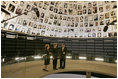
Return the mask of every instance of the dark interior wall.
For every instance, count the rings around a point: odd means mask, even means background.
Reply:
[[[17,56],[25,56],[34,55],[38,52],[39,54],[41,50],[42,51],[44,48],[45,43],[42,42],[44,41],[38,40],[30,40],[18,38],[17,39],[15,38],[16,39],[10,38],[4,38],[2,37],[1,41],[1,45],[2,51],[1,49],[2,53],[2,56],[12,57]],[[38,51],[39,48],[40,51]]]
[[[78,58],[78,56],[85,56],[89,59],[87,60],[93,60],[93,58],[97,57],[101,58],[105,58],[106,62],[108,58],[109,59],[112,59],[110,60],[118,58],[117,57],[117,38],[115,37],[111,37],[113,38],[43,38],[47,40],[52,44],[55,42],[58,43],[59,46],[57,47],[60,47],[62,43],[66,43],[65,44],[68,49],[68,51],[71,51],[71,55],[73,56],[73,60],[74,59]]]
[[[52,49],[53,43],[58,43],[58,47],[61,47],[61,44],[64,43],[65,43],[66,47],[67,47],[68,51],[67,55],[72,55],[73,60],[74,59],[77,59],[79,55],[80,56],[86,56],[88,60],[93,60],[93,58],[97,57],[104,58],[106,62],[107,61],[111,61],[111,62],[115,60],[117,57],[117,39],[116,37],[106,38],[62,38],[46,37],[36,36],[32,36],[21,34],[14,34],[14,35],[19,37],[15,38],[6,38],[6,35],[9,33],[3,32],[2,31],[1,40],[1,53],[2,57],[9,57],[24,56],[28,56],[40,54],[44,54],[44,45],[47,43],[49,43],[51,46]],[[31,37],[35,39],[33,40],[28,40],[27,37]]]

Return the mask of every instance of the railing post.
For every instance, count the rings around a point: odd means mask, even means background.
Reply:
[[[86,78],[91,78],[91,72],[86,72]]]

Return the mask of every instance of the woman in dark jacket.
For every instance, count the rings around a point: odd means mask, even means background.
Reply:
[[[47,55],[44,56],[45,62],[44,60],[44,65],[45,65],[43,70],[45,71],[49,71],[47,69],[47,65],[51,64],[50,63],[50,57],[51,51],[50,53],[50,48],[49,44],[46,44],[45,47],[45,54]]]

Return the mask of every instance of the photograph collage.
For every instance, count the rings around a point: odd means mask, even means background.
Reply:
[[[111,28],[109,28],[107,32],[103,33],[105,32],[103,30],[106,25],[117,19],[117,2],[115,1],[2,1],[1,4],[1,8],[5,10],[6,13],[2,12],[1,11],[2,20],[6,20],[12,17],[17,16],[19,16],[11,20],[7,21],[3,23],[1,29],[6,30],[23,33],[33,35],[45,36],[58,37],[66,37],[76,38],[84,37],[82,38],[93,37],[108,37],[115,36],[115,34],[117,31],[117,25],[115,26],[111,26]]]

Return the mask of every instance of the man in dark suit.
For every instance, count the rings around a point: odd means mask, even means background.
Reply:
[[[52,49],[53,61],[53,70],[57,70],[57,65],[58,53],[57,43],[54,43],[53,49]]]
[[[64,43],[62,43],[62,47],[60,49],[60,69],[64,69],[65,68],[66,58],[67,48],[66,48]]]

